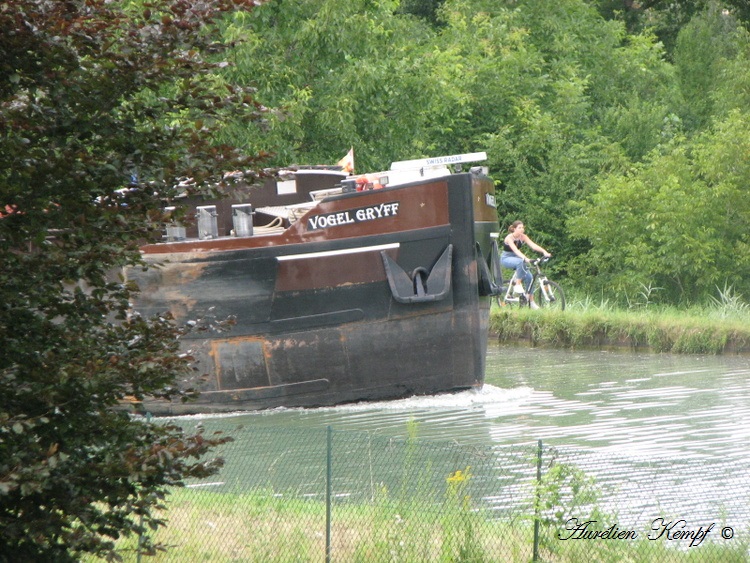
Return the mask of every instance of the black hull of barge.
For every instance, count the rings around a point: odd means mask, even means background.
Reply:
[[[230,380],[235,373],[224,373],[221,390],[203,391],[197,401],[182,404],[154,402],[145,404],[143,410],[157,415],[229,412],[284,407],[308,407],[329,406],[351,402],[385,400],[481,387],[484,377],[484,359],[480,357],[485,347],[470,341],[457,339],[452,327],[468,323],[476,326],[475,331],[486,331],[488,314],[477,320],[474,314],[466,315],[448,313],[429,315],[429,319],[408,319],[334,328],[323,328],[287,334],[279,337],[266,337],[262,345],[238,340],[214,341],[202,344],[224,352],[223,357],[249,365],[260,365],[258,354],[263,346],[274,351],[267,363],[280,364],[285,373],[296,377],[280,377],[270,385],[259,385],[240,379]],[[414,334],[422,334],[423,338],[414,338]],[[462,351],[454,353],[460,345]]]
[[[197,360],[196,367],[205,377],[179,383],[186,388],[195,387],[201,392],[198,400],[186,403],[149,401],[139,405],[141,411],[159,415],[227,412],[285,407],[317,407],[351,402],[392,399],[480,387],[484,380],[490,300],[479,292],[480,261],[489,254],[490,232],[498,230],[493,211],[474,207],[484,206],[482,194],[492,192],[491,182],[460,174],[422,186],[400,187],[369,195],[381,201],[398,201],[405,215],[411,205],[407,197],[426,189],[421,199],[433,192],[437,197],[430,204],[445,206],[443,221],[439,212],[410,228],[394,222],[395,228],[366,232],[354,237],[320,237],[316,240],[289,240],[287,244],[223,250],[212,248],[181,251],[179,245],[167,252],[147,255],[148,260],[163,265],[144,273],[131,272],[144,294],[136,308],[145,316],[170,310],[181,322],[209,314],[219,319],[233,315],[237,322],[229,332],[209,338],[186,338],[182,345]],[[399,277],[421,269],[428,286],[421,297],[398,285]],[[339,200],[338,207],[361,208],[360,195]]]

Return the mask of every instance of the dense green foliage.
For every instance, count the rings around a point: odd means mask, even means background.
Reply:
[[[253,2],[225,1],[195,7],[176,0],[141,9],[131,2],[127,14],[106,0],[64,1],[19,0],[0,3],[0,254],[0,443],[0,561],[75,561],[84,552],[113,558],[114,539],[161,524],[157,509],[169,489],[186,477],[211,475],[222,463],[205,455],[225,437],[182,432],[180,427],[133,418],[117,406],[125,396],[175,396],[175,378],[190,368],[190,358],[177,355],[178,331],[166,318],[146,319],[127,315],[132,289],[116,275],[119,267],[140,263],[139,242],[160,236],[161,200],[172,196],[179,178],[189,177],[195,189],[228,169],[253,164],[230,149],[210,143],[212,128],[229,113],[252,122],[258,116],[251,97],[243,88],[218,89],[202,53],[212,48],[211,24],[227,10],[252,7]]]
[[[257,128],[234,120],[219,137],[250,152],[267,151],[276,154],[276,163],[333,163],[353,145],[358,171],[386,168],[392,160],[487,150],[491,173],[496,180],[501,224],[522,218],[530,235],[557,256],[552,271],[575,286],[624,302],[645,287],[656,288],[664,303],[683,304],[705,300],[727,283],[743,295],[750,295],[748,252],[748,199],[743,190],[749,184],[746,124],[750,110],[750,21],[743,1],[649,2],[637,3],[608,0],[442,0],[399,3],[394,0],[272,0],[250,14],[239,14],[225,23],[224,34],[234,48],[221,78],[230,83],[255,86],[259,100],[274,109]]]
[[[119,268],[139,263],[138,244],[160,236],[161,202],[176,196],[175,185],[190,191],[221,185],[223,171],[256,169],[255,155],[274,154],[271,165],[333,163],[354,146],[357,171],[385,168],[394,160],[485,150],[496,182],[501,223],[523,218],[532,237],[556,255],[552,276],[577,289],[627,304],[639,293],[672,304],[701,303],[716,295],[750,295],[750,200],[746,191],[750,181],[750,15],[745,0],[648,1],[579,0],[271,0],[257,7],[252,0],[189,2],[182,0],[0,0],[0,370],[0,559],[65,561],[86,552],[113,557],[111,540],[160,522],[155,512],[168,487],[214,470],[219,463],[195,461],[223,438],[184,434],[181,429],[132,418],[116,408],[124,396],[175,396],[174,380],[194,365],[177,354],[179,333],[168,318],[146,319],[127,316],[132,289],[115,275]]]

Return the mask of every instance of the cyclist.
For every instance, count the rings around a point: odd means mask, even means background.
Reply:
[[[532,241],[525,233],[525,228],[522,221],[515,221],[509,226],[508,233],[503,242],[503,251],[500,258],[502,267],[515,270],[517,280],[516,285],[513,289],[515,293],[524,294],[531,308],[538,309],[538,305],[533,301],[533,297],[527,292],[533,277],[526,265],[530,260],[523,252],[521,248],[526,245],[533,250],[542,254],[546,257],[551,257],[550,253],[540,246]]]

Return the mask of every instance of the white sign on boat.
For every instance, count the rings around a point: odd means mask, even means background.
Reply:
[[[391,166],[391,170],[400,170],[431,167],[472,162],[477,162],[487,160],[486,152],[478,152],[476,153],[470,153],[455,155],[450,155],[437,157],[393,162]]]

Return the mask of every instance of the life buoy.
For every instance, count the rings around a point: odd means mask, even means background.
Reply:
[[[382,189],[384,186],[380,182],[380,177],[376,175],[364,175],[356,178],[356,191],[364,191],[376,189]]]

